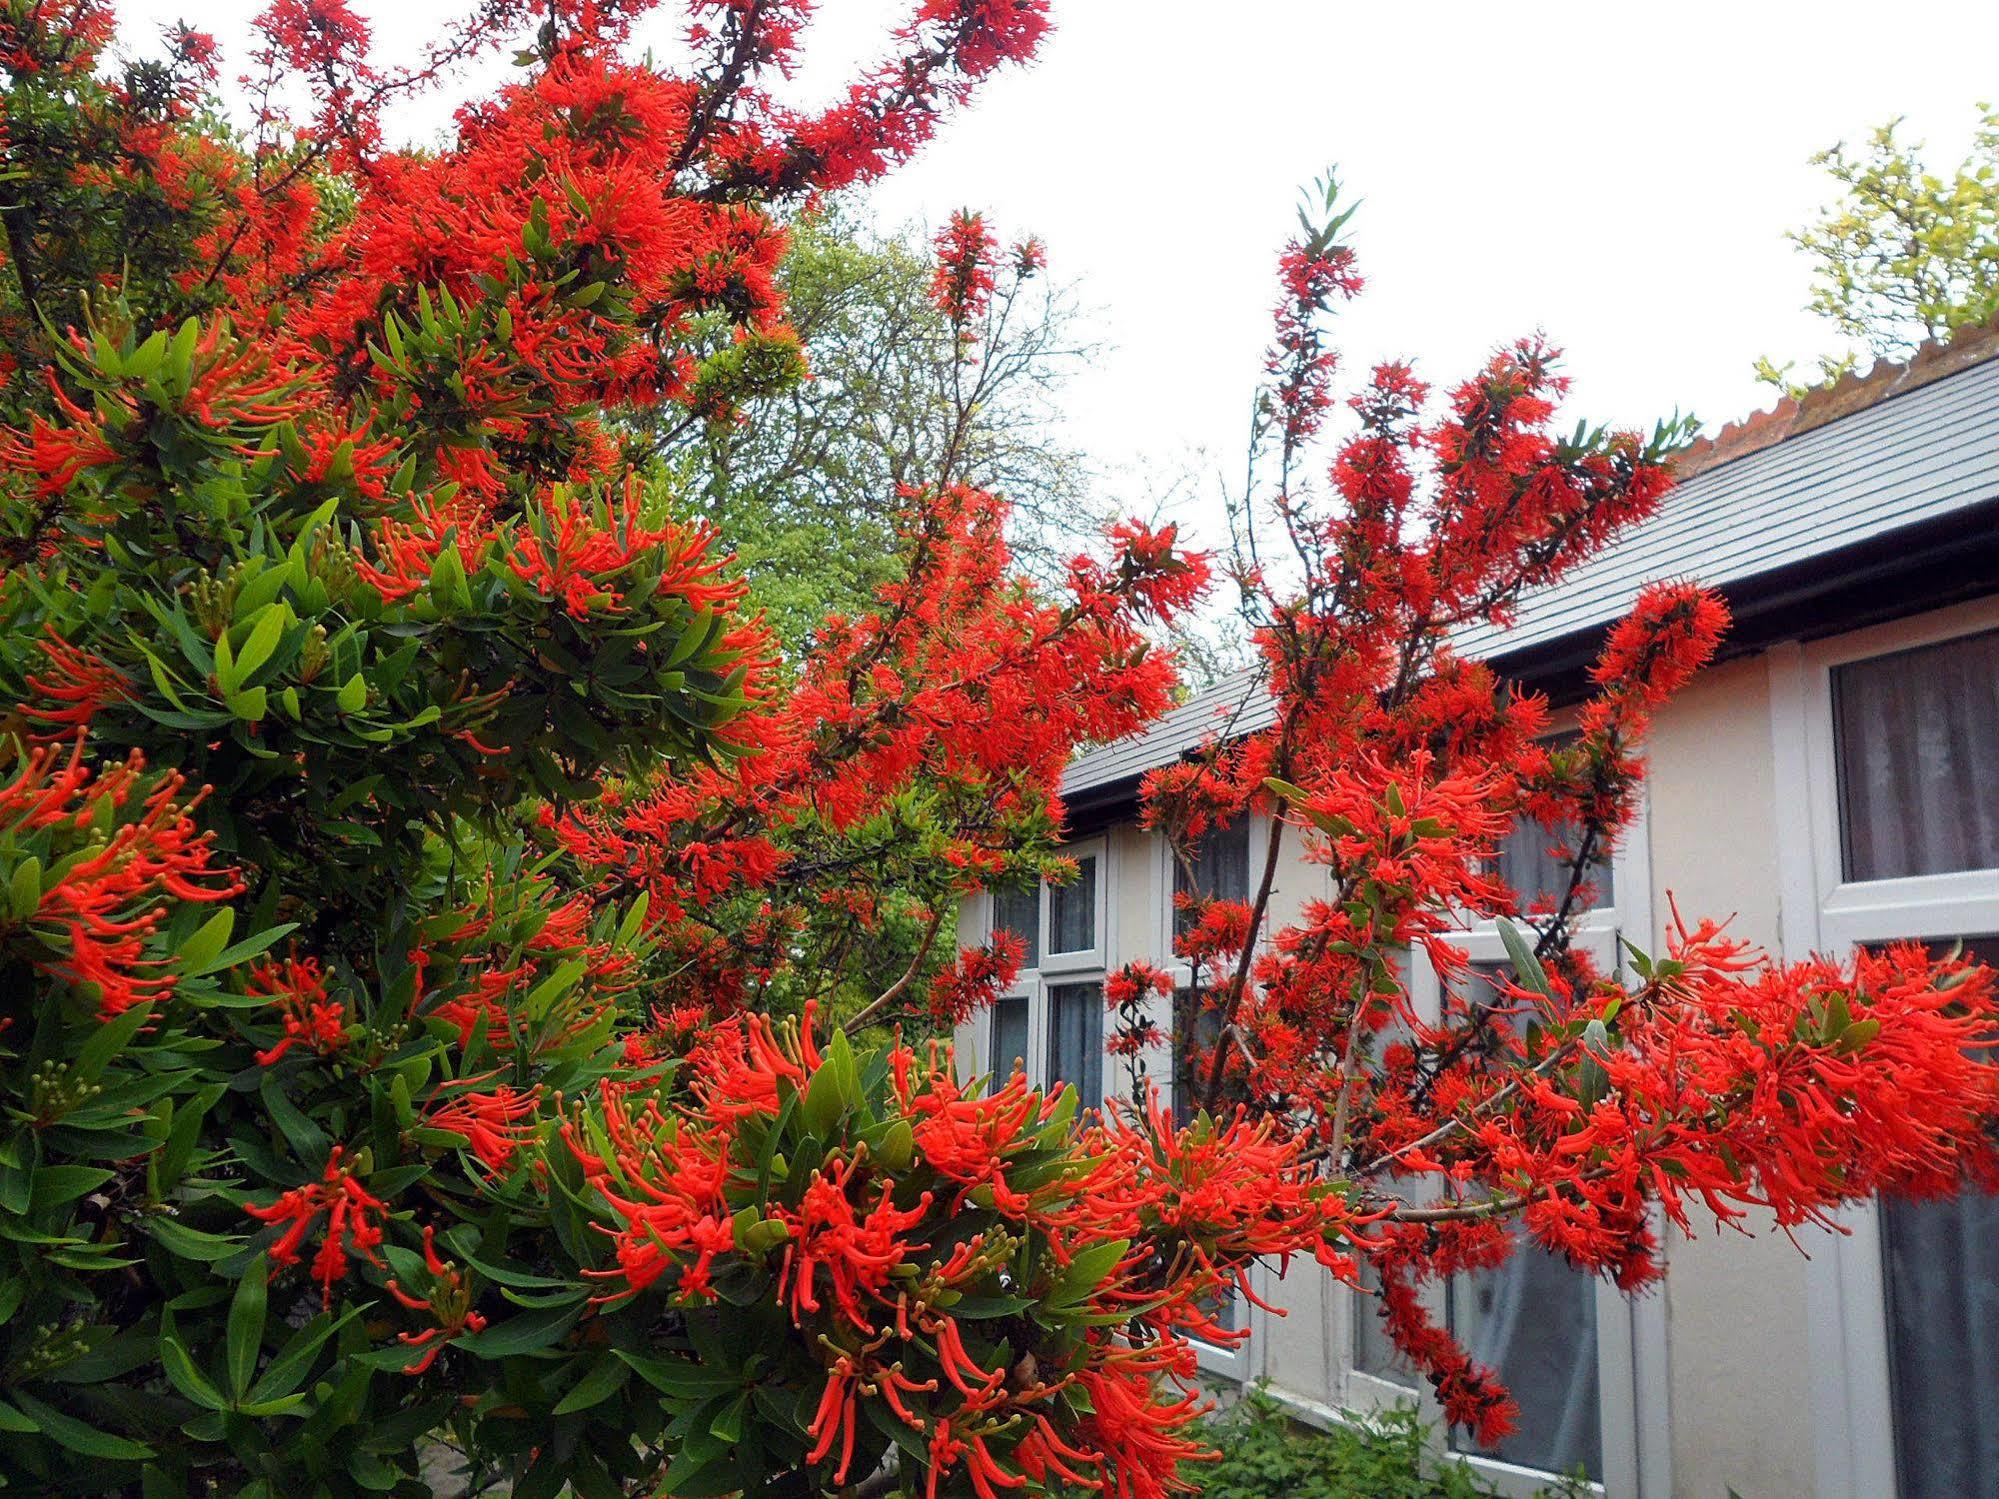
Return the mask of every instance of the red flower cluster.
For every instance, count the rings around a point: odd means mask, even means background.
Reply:
[[[1214,1038],[1183,1083],[1209,1109],[1237,1106],[1302,1139],[1329,1179],[1348,1182],[1388,1332],[1435,1385],[1449,1418],[1494,1441],[1516,1415],[1504,1388],[1423,1312],[1423,1282],[1499,1264],[1527,1238],[1632,1288],[1660,1274],[1650,1206],[1688,1230],[1696,1207],[1727,1224],[1760,1205],[1788,1228],[1879,1190],[1941,1191],[1992,1171],[1988,1124],[1999,1111],[1999,1068],[1983,1058],[1998,1028],[1987,972],[1906,949],[1784,966],[1765,963],[1706,926],[1676,931],[1663,959],[1632,958],[1629,980],[1598,971],[1571,936],[1639,802],[1642,741],[1655,710],[1712,658],[1729,619],[1721,601],[1687,583],[1650,587],[1608,635],[1569,740],[1549,739],[1549,706],[1456,652],[1460,631],[1511,622],[1536,587],[1558,579],[1660,503],[1679,431],[1555,434],[1552,419],[1567,382],[1540,341],[1505,348],[1430,415],[1427,390],[1405,365],[1383,365],[1352,403],[1360,427],[1338,446],[1321,500],[1303,472],[1304,452],[1329,407],[1332,360],[1316,321],[1359,284],[1331,196],[1287,254],[1265,407],[1281,448],[1271,501],[1290,554],[1281,570],[1266,546],[1235,563],[1275,711],[1272,727],[1216,743],[1148,780],[1147,819],[1183,845],[1254,811],[1269,815],[1273,855],[1245,902],[1187,899],[1176,947],[1193,968],[1195,1034]],[[1514,891],[1496,876],[1498,845],[1521,822],[1543,826],[1567,868],[1554,892]],[[1514,918],[1526,906],[1510,982],[1473,981],[1456,938],[1469,921]],[[1325,871],[1327,890],[1283,926],[1272,917],[1275,849],[1293,837]],[[1415,953],[1443,991],[1438,1011],[1418,1012],[1406,972]],[[1139,1050],[1159,1005],[1135,998],[1119,1049]]]
[[[436,1323],[419,1331],[399,1333],[398,1338],[418,1355],[402,1372],[413,1377],[426,1372],[451,1340],[484,1329],[488,1320],[471,1306],[471,1295],[462,1272],[436,1254],[434,1228],[426,1224],[423,1236],[424,1264],[432,1280],[427,1297],[415,1297],[400,1287],[394,1277],[387,1281],[387,1289],[406,1310],[430,1312]]]
[[[994,266],[999,244],[981,216],[968,209],[955,210],[946,226],[936,237],[937,264],[931,281],[931,298],[962,337],[970,336],[970,325],[982,318],[990,304],[995,285]]]
[[[265,1224],[285,1224],[284,1230],[267,1250],[275,1268],[297,1264],[304,1239],[324,1216],[323,1237],[311,1265],[312,1278],[320,1284],[324,1300],[330,1305],[334,1287],[348,1272],[348,1253],[358,1253],[370,1263],[379,1265],[388,1205],[365,1187],[351,1168],[343,1164],[343,1147],[332,1147],[321,1180],[287,1191],[269,1205],[244,1204],[244,1213]]]
[[[267,996],[279,1013],[285,1033],[274,1046],[257,1054],[257,1063],[270,1067],[297,1045],[325,1056],[337,1053],[347,1045],[344,1004],[328,997],[323,969],[317,959],[291,957],[281,963],[263,959],[251,966],[245,985],[248,994]]]
[[[148,776],[136,751],[123,763],[94,774],[84,763],[81,738],[66,754],[54,745],[32,749],[0,793],[0,824],[19,851],[12,878],[15,920],[25,922],[48,949],[39,966],[91,997],[105,1019],[170,996],[180,977],[174,958],[156,939],[173,903],[225,901],[243,888],[232,873],[210,865],[211,834],[197,831],[178,776]]]
[[[1192,1380],[1191,1332],[1226,1340],[1201,1307],[1259,1257],[1309,1252],[1346,1274],[1352,1266],[1336,1246],[1348,1229],[1343,1209],[1275,1129],[1239,1123],[1180,1135],[1156,1107],[1135,1125],[1115,1111],[1069,1146],[1064,1112],[1017,1076],[989,1095],[970,1094],[956,1079],[948,1051],[892,1051],[886,1095],[866,1095],[843,1038],[825,1049],[752,1016],[726,1024],[692,1055],[693,1099],[635,1101],[608,1087],[597,1108],[566,1125],[565,1136],[612,1217],[619,1297],[666,1285],[683,1304],[711,1299],[724,1263],[772,1266],[788,1319],[825,1370],[806,1462],[827,1465],[834,1485],[851,1477],[866,1399],[908,1431],[930,1456],[927,1493],[960,1471],[982,1496],[1055,1476],[1082,1488],[1152,1498],[1180,1486],[1172,1465],[1199,1452],[1182,1430],[1200,1406],[1195,1393],[1161,1394],[1160,1379]],[[1044,1322],[1074,1315],[1088,1324],[1080,1339],[1033,1337],[997,1347],[983,1307],[997,1292],[1040,1307]],[[809,1157],[788,1156],[787,1179],[763,1192],[749,1162],[770,1151],[773,1131]],[[1024,1243],[1046,1244],[1043,1280],[1006,1289]],[[1060,1393],[1073,1383],[1090,1392],[1090,1413],[1078,1424],[1065,1417]]]

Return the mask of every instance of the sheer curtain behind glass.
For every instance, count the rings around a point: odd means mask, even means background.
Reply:
[[[1999,867],[1999,630],[1837,667],[1832,674],[1845,878],[1850,881],[1876,880]]]
[[[1038,968],[1040,960],[1039,943],[1039,920],[1040,898],[1038,888],[1024,891],[1002,891],[994,894],[993,926],[995,931],[1008,931],[1018,936],[1023,944],[1024,954],[1021,966],[1024,971]]]
[[[1575,824],[1552,828],[1523,816],[1497,848],[1496,873],[1518,895],[1520,911],[1530,911],[1538,906],[1552,909],[1566,892],[1571,878],[1570,865],[1550,854],[1550,848],[1558,844],[1573,851],[1580,833]],[[1608,858],[1586,870],[1585,878],[1594,888],[1593,909],[1615,905],[1613,870]],[[1558,748],[1579,740],[1580,734],[1566,733],[1547,740]]]
[[[1843,874],[1848,882],[1909,878],[1999,866],[1999,632],[1985,632],[1834,668],[1832,686]],[[1899,1499],[1992,1499],[1999,1494],[1999,1403],[1990,1395],[1999,1373],[1999,1201],[1970,1191],[1944,1203],[1885,1199],[1879,1213]],[[1993,938],[1973,935],[1965,945],[1989,961],[1995,956]]]
[[[991,1068],[996,1081],[1004,1082],[1015,1070],[1025,1069],[1029,1040],[1029,1001],[1024,995],[1002,997],[991,1008],[992,1041]]]
[[[1067,884],[1049,886],[1049,948],[1052,953],[1085,953],[1096,946],[1096,925],[1097,861],[1094,855],[1076,859],[1077,877]]]
[[[1172,856],[1174,896],[1197,894],[1212,899],[1240,901],[1248,898],[1249,876],[1249,824],[1246,817],[1226,826],[1212,828],[1189,849],[1187,858]],[[1181,910],[1176,899],[1174,911],[1174,933],[1177,939],[1191,924],[1189,913]]]
[[[1892,1389],[1900,1499],[1991,1499],[1999,1494],[1999,1408],[1991,1394],[1999,1371],[1999,1198],[1969,1193],[1945,1202],[1884,1200],[1882,1218]]]
[[[1459,1446],[1531,1469],[1566,1474],[1580,1467],[1593,1481],[1602,1478],[1602,1463],[1594,1281],[1552,1253],[1531,1244],[1516,1223],[1517,1250],[1501,1268],[1454,1277],[1449,1288],[1449,1324],[1473,1361],[1494,1367],[1520,1407],[1518,1430],[1492,1447]],[[1468,1434],[1456,1431],[1454,1440],[1469,1443]]]
[[[1531,1243],[1516,1221],[1514,1253],[1497,1269],[1452,1277],[1448,1293],[1448,1325],[1474,1361],[1495,1368],[1520,1408],[1517,1431],[1493,1447],[1457,1447],[1541,1471],[1566,1474],[1580,1468],[1594,1481],[1602,1476],[1602,1448],[1597,1363],[1596,1285],[1593,1277],[1572,1267],[1566,1260]],[[1476,964],[1469,984],[1491,996],[1490,979],[1506,965]],[[1453,1443],[1469,1443],[1468,1433],[1453,1431]]]
[[[1104,1049],[1102,1035],[1104,1007],[1102,984],[1091,982],[1050,985],[1048,990],[1049,1014],[1049,1068],[1051,1084],[1070,1083],[1077,1087],[1080,1107],[1088,1110],[1101,1105]]]
[[[1899,1499],[1991,1499],[1999,1494],[1999,1409],[1988,1394],[1999,1371],[1999,1198],[1968,1191],[1946,1202],[1884,1198],[1880,1217]],[[1965,949],[1988,962],[1999,948],[1992,935],[1968,938]],[[1938,942],[1929,945],[1938,952],[1954,944]]]

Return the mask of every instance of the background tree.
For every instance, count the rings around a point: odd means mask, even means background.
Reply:
[[[1837,379],[1864,358],[1904,359],[1923,342],[1999,317],[1999,112],[1984,104],[1967,157],[1946,174],[1926,167],[1922,143],[1902,140],[1900,118],[1882,125],[1856,150],[1841,142],[1813,158],[1842,189],[1818,220],[1789,236],[1812,262],[1813,293],[1808,308],[1827,319],[1851,345],[1846,351],[1819,357],[1818,381],[1793,382],[1792,364],[1758,360],[1758,378],[1794,394]]]
[[[657,438],[674,486],[732,549],[780,641],[794,654],[828,614],[864,611],[897,566],[899,494],[943,476],[1009,497],[1009,542],[1022,569],[1045,582],[1059,581],[1070,557],[1113,518],[1088,459],[1059,436],[1056,407],[1065,378],[1088,357],[1073,292],[1045,274],[1037,252],[1015,261],[965,334],[976,361],[933,294],[934,254],[924,236],[876,231],[850,206],[836,201],[792,220],[779,278],[791,324],[810,349],[811,377],[758,406],[753,420],[725,423],[675,422]]]

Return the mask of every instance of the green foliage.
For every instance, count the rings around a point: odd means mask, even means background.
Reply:
[[[1947,174],[1931,170],[1924,164],[1922,143],[1902,140],[1899,118],[1877,128],[1860,149],[1839,143],[1814,158],[1842,189],[1818,220],[1789,236],[1812,261],[1813,292],[1808,308],[1828,320],[1854,347],[1820,359],[1816,380],[1793,381],[1792,364],[1758,360],[1757,377],[1795,396],[1855,369],[1863,357],[1904,358],[1924,341],[1999,317],[1999,109],[1984,104],[1968,156]]]
[[[678,421],[654,435],[665,473],[736,555],[777,638],[794,654],[829,614],[863,612],[898,568],[897,495],[902,485],[932,482],[940,472],[1007,496],[1012,507],[1010,542],[1029,573],[1050,578],[1108,517],[1092,493],[1086,464],[1055,431],[1053,395],[1081,358],[1074,311],[1064,293],[1041,278],[1006,288],[983,330],[976,371],[964,382],[953,329],[931,298],[932,255],[916,233],[882,234],[837,208],[803,214],[793,222],[781,276],[790,323],[809,347],[810,378],[776,392],[749,423]],[[723,338],[703,365],[742,360],[737,345]]]
[[[1201,1435],[1221,1456],[1191,1473],[1204,1499],[1484,1499],[1497,1493],[1466,1466],[1438,1458],[1432,1433],[1411,1408],[1404,1407],[1322,1432],[1294,1421],[1281,1404],[1260,1389],[1250,1389],[1232,1405],[1205,1421]],[[1588,1491],[1585,1486],[1566,1482],[1538,1491],[1543,1499],[1575,1499]]]

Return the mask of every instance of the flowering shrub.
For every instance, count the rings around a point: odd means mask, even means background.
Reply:
[[[1217,741],[1148,780],[1147,817],[1185,850],[1208,829],[1258,811],[1272,818],[1266,858],[1244,901],[1185,895],[1177,949],[1194,971],[1194,1092],[1209,1109],[1237,1107],[1287,1133],[1345,1189],[1386,1331],[1436,1388],[1448,1418],[1492,1443],[1515,1419],[1507,1391],[1434,1321],[1424,1284],[1502,1262],[1525,1238],[1632,1289],[1663,1274],[1651,1207],[1678,1226],[1828,1223],[1836,1206],[1884,1190],[1938,1194],[1994,1179],[1989,1127],[1999,1095],[1991,973],[1911,946],[1776,965],[1708,923],[1674,921],[1658,957],[1630,947],[1613,973],[1572,938],[1638,802],[1650,716],[1711,657],[1728,623],[1723,603],[1688,583],[1652,586],[1608,635],[1565,739],[1550,736],[1551,707],[1456,649],[1467,627],[1507,624],[1526,589],[1555,581],[1660,502],[1680,425],[1639,433],[1552,429],[1564,383],[1552,351],[1536,341],[1507,348],[1437,407],[1407,365],[1381,365],[1349,403],[1354,419],[1317,485],[1309,461],[1331,414],[1335,358],[1322,329],[1327,313],[1362,286],[1330,178],[1286,249],[1254,469],[1266,491],[1244,494],[1238,517],[1250,540],[1232,567],[1254,629],[1260,683],[1277,709],[1270,729]],[[1518,826],[1537,830],[1561,869],[1554,892],[1513,891],[1496,875],[1499,843]],[[1325,890],[1285,926],[1272,916],[1273,882],[1288,838],[1325,871]],[[1511,975],[1491,985],[1453,940],[1473,918],[1495,918],[1511,951]],[[1412,952],[1433,967],[1444,997],[1434,1012],[1413,1004],[1407,974]],[[1127,1003],[1117,1047],[1142,1050],[1153,1039]]]
[[[1513,998],[1551,1011],[1518,1041],[1457,1010],[1383,1058],[1392,1087],[1363,1082],[1363,1046],[1399,1009],[1387,952],[1415,942],[1450,968],[1446,908],[1501,900],[1481,861],[1510,817],[1581,806],[1597,849],[1628,807],[1644,713],[1712,646],[1713,606],[1664,595],[1612,641],[1580,753],[1534,750],[1541,706],[1508,698],[1439,643],[1451,620],[1491,615],[1646,508],[1666,482],[1655,444],[1540,437],[1553,376],[1538,350],[1501,359],[1433,430],[1413,428],[1414,383],[1385,371],[1339,471],[1352,519],[1307,524],[1302,592],[1272,584],[1264,647],[1287,708],[1276,731],[1160,781],[1186,828],[1251,801],[1314,829],[1341,892],[1296,932],[1258,941],[1267,906],[1205,905],[1188,925],[1221,1022],[1208,1114],[1179,1130],[1157,1104],[1076,1120],[1072,1096],[961,1080],[943,1051],[862,1036],[875,1023],[968,1015],[1004,988],[1017,948],[949,960],[934,944],[962,893],[1060,874],[1058,780],[1078,745],[1131,733],[1169,703],[1175,674],[1147,634],[1201,594],[1206,564],[1134,523],[1040,590],[1010,568],[1000,501],[940,474],[903,494],[905,559],[870,613],[827,620],[806,660],[781,664],[711,543],[643,464],[634,414],[722,424],[805,373],[773,281],[782,204],[871,177],[907,156],[981,77],[1030,53],[1046,23],[1041,0],[920,0],[890,59],[812,115],[779,103],[806,4],[696,0],[684,75],[635,62],[622,45],[644,2],[481,3],[409,68],[383,66],[343,0],[277,0],[263,16],[251,130],[212,130],[213,44],[180,30],[165,62],[109,68],[102,0],[51,0],[0,16],[9,191],[0,378],[0,885],[0,1451],[7,1483],[38,1492],[417,1494],[419,1444],[443,1440],[521,1495],[828,1491],[890,1473],[927,1494],[1078,1488],[1148,1498],[1185,1484],[1193,1335],[1226,1341],[1205,1310],[1258,1259],[1384,1263],[1391,1318],[1465,1419],[1500,1420],[1504,1400],[1413,1312],[1412,1279],[1503,1252],[1492,1220],[1510,1210],[1584,1262],[1644,1274],[1643,1205],[1774,1203],[1787,1223],[1879,1185],[1948,1181],[1987,1104],[1985,976],[1909,953],[1763,975],[1704,928],[1615,994],[1545,929]],[[1353,273],[1319,231],[1288,258],[1275,420],[1289,467],[1331,389],[1314,317]],[[431,153],[387,149],[382,110],[466,59],[514,43],[523,71]],[[938,291],[969,327],[999,274],[997,240],[968,218],[951,230]],[[1388,1165],[1445,1178],[1459,1201],[1396,1208],[1371,1183]],[[1419,508],[1401,462],[1412,444],[1434,455],[1441,497]],[[1112,995],[1138,1021],[1159,975],[1133,968]]]

